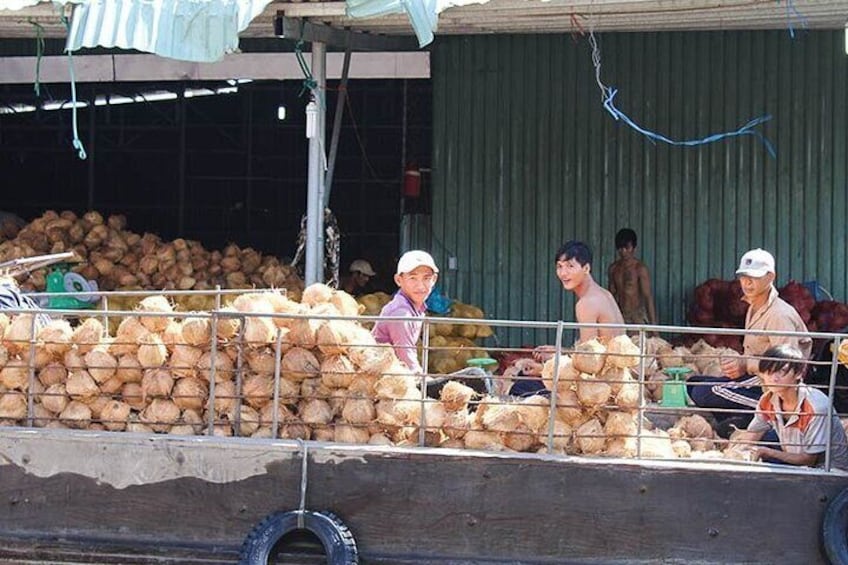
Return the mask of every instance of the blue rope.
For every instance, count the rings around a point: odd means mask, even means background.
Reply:
[[[795,8],[794,0],[786,0],[786,12],[790,36],[794,41],[795,37],[795,31],[793,23],[793,19],[797,20],[802,28],[807,29],[809,24],[807,18]],[[782,0],[776,0],[778,3]]]
[[[82,142],[79,137],[78,128],[77,103],[77,97],[72,52],[69,48],[67,51],[69,67],[71,94],[72,125],[73,135],[72,145],[77,151],[79,159],[84,160],[88,158]],[[60,19],[65,26],[69,34],[70,32],[70,24],[68,18],[62,13]]]
[[[589,32],[589,39],[592,49],[592,60],[595,67],[596,81],[601,92],[601,96],[604,109],[617,121],[621,121],[648,138],[652,142],[660,141],[674,146],[694,146],[703,145],[727,138],[747,135],[756,137],[762,142],[771,156],[776,159],[776,151],[773,145],[761,132],[754,130],[755,127],[770,120],[771,115],[764,115],[754,119],[735,131],[713,134],[703,138],[688,140],[674,140],[662,135],[643,128],[615,106],[614,99],[618,92],[615,88],[606,86],[601,80],[601,62],[600,51],[593,33]]]
[[[34,90],[36,97],[40,97],[40,70],[45,48],[44,29],[42,25],[37,22],[30,19],[28,22],[36,28],[36,74],[34,84]]]

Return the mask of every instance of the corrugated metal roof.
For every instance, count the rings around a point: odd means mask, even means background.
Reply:
[[[442,266],[450,255],[458,257],[458,270],[445,270],[442,278],[450,295],[483,307],[491,318],[573,320],[573,298],[562,289],[553,272],[554,252],[567,238],[586,240],[595,251],[594,277],[606,285],[606,269],[614,258],[614,233],[621,227],[633,227],[640,237],[637,252],[650,268],[661,323],[681,324],[692,287],[711,277],[731,279],[740,254],[758,245],[775,252],[779,281],[816,279],[840,300],[848,299],[848,176],[845,171],[848,160],[848,65],[841,32],[813,32],[793,41],[785,31],[600,35],[605,83],[620,88],[617,105],[642,124],[676,138],[693,138],[738,127],[756,115],[773,114],[763,131],[777,146],[778,158],[773,160],[755,138],[737,138],[698,148],[659,146],[609,116],[602,107],[587,43],[567,36],[452,37],[439,39],[431,57],[434,86],[433,251]],[[540,341],[527,334],[515,334],[511,341]]]
[[[508,33],[544,33],[577,32],[582,28],[603,31],[726,30],[733,29],[786,29],[790,27],[816,29],[842,29],[848,19],[848,10],[845,0],[582,0],[492,0],[485,4],[449,8],[439,15],[437,35]],[[302,17],[340,27],[390,34],[413,35],[412,26],[407,15],[393,15],[376,18],[354,19],[347,17],[345,2],[337,1],[302,2],[298,1],[274,1],[252,23],[241,36],[272,37],[274,33],[273,20],[279,11],[290,17]],[[65,35],[64,26],[57,20],[55,8],[43,1],[37,6],[15,12],[0,10],[0,37],[34,37],[36,33],[31,21],[43,26],[48,36],[61,37]]]

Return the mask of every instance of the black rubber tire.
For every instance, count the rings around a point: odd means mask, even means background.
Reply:
[[[305,530],[315,535],[323,545],[328,565],[358,565],[358,552],[355,540],[348,527],[334,514],[327,512],[303,511],[303,528],[298,527],[298,511],[276,512],[262,520],[246,537],[241,549],[239,561],[239,565],[267,565],[271,551],[276,543],[286,534],[294,531]]]
[[[831,501],[827,508],[823,521],[823,545],[828,558],[833,565],[848,565],[848,489],[845,489]]]

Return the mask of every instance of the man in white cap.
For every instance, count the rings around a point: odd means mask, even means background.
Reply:
[[[746,334],[743,340],[743,357],[721,359],[722,377],[704,376],[692,376],[687,381],[688,394],[698,407],[728,410],[739,410],[748,412],[714,412],[719,424],[718,433],[726,437],[732,430],[732,426],[744,429],[753,416],[753,412],[762,394],[758,372],[759,358],[771,347],[784,344],[792,345],[803,353],[805,360],[811,356],[812,340],[806,336],[756,335]],[[743,292],[743,300],[749,304],[744,325],[746,330],[807,333],[807,328],[797,311],[780,297],[774,283],[776,277],[774,257],[768,251],[758,248],[747,252],[742,256],[736,274]]]
[[[360,295],[370,280],[376,273],[369,262],[363,259],[356,259],[350,265],[349,270],[349,274],[343,277],[338,288],[354,296]]]
[[[413,250],[403,254],[398,263],[394,279],[399,289],[391,301],[384,306],[380,313],[380,317],[403,317],[409,320],[386,320],[375,323],[372,333],[378,343],[391,344],[398,358],[402,362],[416,375],[425,375],[426,371],[422,367],[417,354],[417,345],[422,333],[423,321],[427,308],[425,302],[432,291],[438,279],[439,270],[430,254],[421,250]],[[491,388],[491,383],[486,379],[488,375],[480,368],[470,367],[449,375],[430,377],[426,381],[428,386],[438,384],[458,375],[472,378],[472,382],[465,382],[469,385],[485,382],[486,389]],[[433,388],[428,391],[431,395],[437,394]]]

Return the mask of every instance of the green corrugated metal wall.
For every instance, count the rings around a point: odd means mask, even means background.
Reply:
[[[632,227],[640,235],[638,252],[651,270],[661,324],[683,324],[685,305],[696,285],[710,277],[731,278],[740,253],[759,245],[776,253],[779,285],[790,279],[817,280],[840,300],[846,300],[848,212],[846,193],[848,66],[843,31],[806,32],[793,41],[786,30],[749,32],[629,33],[599,35],[604,83],[619,89],[615,105],[644,127],[681,140],[736,129],[754,117],[769,113],[774,119],[760,128],[777,147],[778,157],[773,160],[755,137],[735,138],[698,148],[656,145],[610,116],[602,107],[587,40],[565,35],[440,37],[433,50],[434,124],[432,243],[435,256],[446,267],[448,256],[457,256],[457,270],[442,270],[446,291],[453,297],[482,306],[492,318],[573,321],[573,301],[556,280],[552,263],[555,250],[568,238],[582,239],[594,247],[596,279],[606,284],[606,268],[614,258],[614,233],[620,227]],[[513,333],[507,337],[511,343],[545,337]]]

